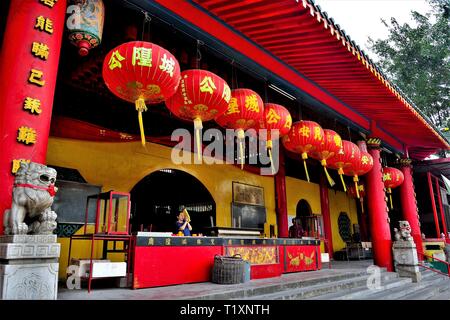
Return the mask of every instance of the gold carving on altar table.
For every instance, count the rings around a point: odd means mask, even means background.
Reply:
[[[181,244],[183,245],[187,245],[187,239],[182,239]]]
[[[210,242],[213,246],[215,244],[215,240],[214,239],[210,239]]]
[[[288,252],[289,264],[291,266],[299,266],[301,261],[303,260],[305,261],[305,265],[308,266],[314,263],[314,259],[315,253],[314,251],[308,256],[303,253],[301,253],[297,255],[292,255],[292,254]]]
[[[199,245],[203,244],[202,243],[201,239],[197,239],[197,244]]]
[[[149,238],[148,241],[148,245],[154,245],[154,239],[153,238]]]
[[[228,256],[233,256],[237,254],[241,255],[242,259],[248,261],[253,265],[272,264],[278,264],[278,251],[276,246],[270,247],[262,247],[256,246],[258,247],[227,247],[226,251]]]
[[[171,240],[172,239],[168,238],[166,239],[165,240],[165,245],[170,245],[171,244]]]

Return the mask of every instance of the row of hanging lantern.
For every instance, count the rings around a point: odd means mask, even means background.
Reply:
[[[215,120],[223,128],[236,130],[239,146],[239,153],[242,169],[244,162],[245,130],[264,128],[268,130],[266,145],[271,162],[273,163],[271,151],[273,138],[272,131],[277,129],[284,145],[290,151],[301,154],[303,160],[306,177],[310,181],[306,163],[308,157],[319,160],[324,169],[328,181],[332,187],[334,183],[326,168],[337,169],[342,181],[342,175],[353,176],[356,185],[359,176],[368,172],[373,166],[372,157],[366,152],[361,151],[356,145],[348,141],[343,141],[337,133],[328,129],[322,129],[320,125],[313,121],[299,121],[293,124],[291,116],[286,108],[280,105],[269,103],[264,103],[260,96],[253,90],[241,88],[231,90],[225,80],[211,72],[199,69],[192,69],[181,72],[177,59],[167,50],[153,43],[141,41],[133,41],[120,45],[113,49],[106,55],[103,66],[103,77],[107,87],[119,98],[134,103],[137,111],[142,144],[145,146],[145,136],[142,113],[147,110],[146,104],[156,104],[164,101],[169,110],[180,119],[193,121],[194,125],[197,154],[201,159],[201,141],[200,132],[205,121]]]

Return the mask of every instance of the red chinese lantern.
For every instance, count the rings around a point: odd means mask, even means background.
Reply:
[[[171,98],[166,101],[166,107],[179,118],[186,120],[193,121],[197,146],[197,155],[201,160],[201,142],[200,131],[203,127],[202,123],[216,118],[226,111],[230,100],[231,92],[229,87],[225,80],[213,73],[205,70],[197,69],[182,71],[181,76],[180,84],[176,93]]]
[[[135,103],[136,110],[138,111],[138,116],[142,145],[145,146],[145,136],[142,117],[142,112],[147,110],[146,103],[151,104],[156,104],[161,102],[174,95],[177,90],[180,79],[180,67],[178,62],[170,52],[159,46],[152,43],[139,41],[131,41],[123,44],[111,50],[106,56],[103,65],[103,78],[106,85],[112,93],[124,100]]]
[[[218,117],[216,121],[219,125],[225,128],[237,130],[237,136],[239,143],[239,150],[241,161],[241,168],[243,168],[244,162],[244,154],[245,130],[250,129],[258,129],[262,121],[264,113],[264,104],[260,96],[252,90],[248,89],[235,89],[231,91],[231,98],[229,102],[227,111]]]
[[[387,190],[386,190],[389,195],[390,201],[390,205],[391,209],[393,209],[392,196],[392,190],[390,190],[399,186],[403,183],[404,179],[404,176],[401,170],[391,167],[384,167],[383,170],[383,179],[384,185]]]
[[[321,144],[319,144],[315,150],[311,153],[311,157],[315,159],[320,160],[325,172],[328,182],[332,187],[335,183],[329,174],[326,167],[327,165],[327,159],[332,157],[341,150],[342,146],[342,142],[341,138],[334,130],[324,129],[324,138]]]
[[[373,158],[368,152],[360,151],[360,157],[353,160],[351,166],[344,168],[344,174],[351,176],[353,176],[353,180],[355,184],[357,197],[359,199],[360,197],[358,188],[356,187],[358,182],[358,176],[364,175],[365,174],[371,170],[373,166]]]
[[[273,162],[271,148],[272,150],[272,141],[273,135],[272,130],[278,130],[279,133],[278,138],[281,138],[288,134],[291,128],[292,124],[292,118],[288,110],[284,107],[278,104],[270,103],[264,103],[264,120],[263,124],[265,129],[267,129],[267,136],[266,147],[268,151],[273,173],[275,172],[273,166]]]
[[[306,159],[308,159],[308,155],[317,148],[317,146],[321,144],[324,138],[324,132],[320,125],[315,122],[311,121],[307,121],[301,120],[293,124],[289,134],[285,136],[281,139],[285,148],[293,152],[301,154],[303,160],[306,177],[308,182],[310,181],[306,163]]]
[[[343,177],[344,173],[344,169],[350,167],[355,159],[359,158],[360,154],[360,150],[357,145],[351,142],[346,140],[342,140],[342,147],[340,150],[327,160],[327,166],[334,169],[337,169],[340,176],[345,193],[347,190]]]

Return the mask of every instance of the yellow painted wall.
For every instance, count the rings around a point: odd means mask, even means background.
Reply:
[[[77,169],[88,183],[102,185],[103,191],[113,190],[125,192],[129,192],[142,178],[155,171],[166,168],[172,168],[184,171],[194,176],[201,181],[211,194],[216,204],[216,220],[218,226],[231,226],[232,180],[252,185],[260,186],[264,188],[265,203],[267,212],[267,224],[276,224],[274,181],[272,177],[261,176],[243,171],[234,166],[224,164],[205,165],[173,164],[171,160],[171,148],[147,142],[146,148],[142,147],[140,142],[118,143],[110,143],[90,142],[50,137],[48,146],[47,163],[52,165]],[[65,277],[65,272],[67,265],[68,239],[58,239],[62,245],[60,269],[60,277]],[[89,247],[76,243],[72,250],[79,257],[89,257]]]
[[[351,220],[351,231],[353,234],[353,224],[358,224],[357,214],[356,201],[346,195],[346,193],[340,191],[336,192],[333,190],[329,190],[330,213],[332,229],[332,234],[333,250],[337,251],[345,248],[345,244],[343,240],[339,234],[338,223],[338,219],[340,212],[346,212]]]
[[[302,199],[306,200],[310,206],[313,214],[322,214],[321,210],[319,184],[309,183],[306,181],[290,177],[286,177],[286,186],[287,208],[289,216],[295,216],[297,204]],[[338,218],[341,211],[347,212],[352,224],[358,223],[357,217],[356,204],[355,200],[348,197],[346,193],[329,189],[330,214],[332,230],[333,251],[344,249],[345,245],[339,234],[338,225]],[[321,247],[322,252],[324,252],[324,246],[322,242]]]

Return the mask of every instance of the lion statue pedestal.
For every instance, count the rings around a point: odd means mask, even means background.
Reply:
[[[411,229],[408,221],[399,221],[400,231],[396,228],[394,228],[396,241],[393,242],[393,251],[395,270],[399,275],[401,277],[407,277],[411,278],[415,282],[420,282],[422,277],[422,276],[419,270],[418,257],[417,253],[416,246],[411,235]]]
[[[0,236],[0,299],[17,300],[40,300],[45,299],[56,300],[57,296],[58,275],[60,251],[60,245],[57,241],[57,236],[52,233],[56,226],[56,213],[51,208],[56,190],[54,184],[56,180],[56,170],[37,163],[22,163],[17,173],[14,186],[11,209],[4,211],[4,236]]]

